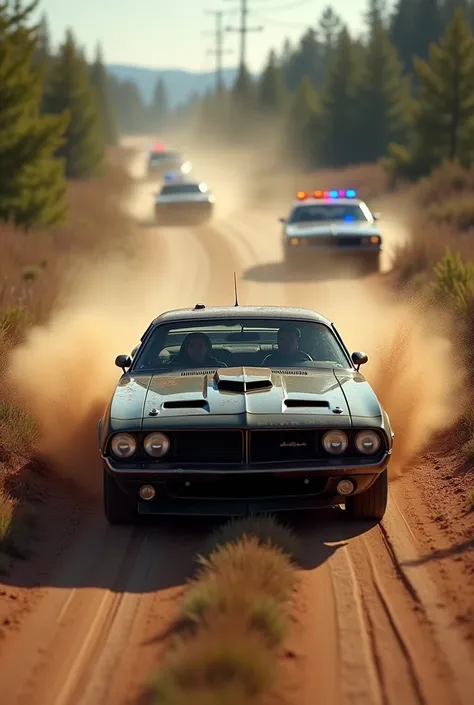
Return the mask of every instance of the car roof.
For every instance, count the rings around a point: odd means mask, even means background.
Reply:
[[[331,325],[331,321],[320,314],[310,309],[290,307],[268,306],[240,306],[218,307],[206,307],[202,304],[197,304],[203,308],[187,308],[172,310],[163,313],[153,320],[152,326],[165,323],[169,323],[181,321],[191,321],[201,319],[242,319],[240,318],[267,319],[271,318],[289,320],[305,320],[309,322],[317,322]]]
[[[320,205],[359,205],[365,202],[360,199],[350,198],[330,198],[326,199],[318,198],[319,199],[312,198],[308,198],[303,200],[297,200],[293,202],[292,207],[293,208],[300,206],[311,205],[309,206]]]

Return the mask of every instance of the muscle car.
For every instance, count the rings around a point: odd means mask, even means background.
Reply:
[[[389,417],[359,369],[369,359],[363,352],[350,353],[333,323],[312,310],[282,307],[213,307],[198,304],[193,308],[165,312],[152,321],[131,355],[121,354],[114,361],[123,372],[97,429],[103,466],[105,516],[111,524],[132,523],[141,515],[203,515],[230,516],[296,510],[342,505],[349,517],[366,520],[381,520],[387,504],[387,468],[391,457],[393,436]]]

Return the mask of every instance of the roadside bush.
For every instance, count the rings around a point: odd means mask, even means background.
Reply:
[[[198,571],[184,596],[177,620],[182,632],[171,649],[167,663],[152,684],[150,696],[159,705],[183,705],[189,702],[205,705],[236,705],[257,703],[265,693],[273,687],[278,673],[277,647],[281,646],[289,627],[287,611],[289,602],[297,581],[292,550],[297,547],[293,533],[270,517],[230,522],[214,533],[197,559]]]
[[[470,231],[474,226],[474,201],[472,197],[472,193],[467,193],[453,197],[441,203],[430,206],[427,212],[428,219],[435,223],[448,226],[460,232]]]
[[[474,169],[468,169],[464,167],[456,161],[448,161],[433,170],[430,176],[420,180],[416,188],[416,199],[419,205],[423,207],[444,204],[447,199],[458,196],[464,192],[470,192],[474,191]]]

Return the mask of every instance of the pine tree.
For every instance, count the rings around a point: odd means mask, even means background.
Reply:
[[[395,145],[390,150],[393,158],[388,163],[388,167],[400,175],[414,178],[428,173],[434,167],[446,160],[457,160],[465,166],[470,166],[474,161],[474,38],[461,10],[457,10],[440,43],[431,47],[429,61],[418,59],[414,63],[420,81],[419,98],[416,108],[414,120],[415,137],[411,149],[405,149]]]
[[[64,113],[56,117],[39,115],[43,88],[43,69],[36,59],[38,50],[38,28],[29,26],[31,12],[36,9],[36,2],[23,9],[17,2],[12,9],[5,3],[0,6],[0,84],[1,88],[0,111],[0,220],[7,220],[26,228],[49,225],[59,222],[66,214],[64,164],[53,156],[61,145],[68,118]]]
[[[410,116],[410,86],[403,74],[403,68],[394,46],[389,42],[387,31],[381,25],[375,29],[366,51],[359,98],[359,110],[360,126],[358,132],[358,144],[364,147],[361,156],[365,161],[376,161],[386,154],[388,146],[391,142],[399,141],[403,142],[407,139]]]
[[[99,44],[96,51],[96,58],[90,70],[90,81],[95,90],[100,114],[101,127],[103,138],[108,146],[113,146],[117,144],[117,129],[115,117],[111,102],[109,80],[103,61],[101,48]]]
[[[330,68],[327,82],[323,96],[322,119],[322,155],[325,165],[340,166],[353,162],[357,157],[358,144],[355,140],[357,123],[356,118],[358,73],[360,68],[358,64],[355,49],[348,30],[344,28],[339,37]]]
[[[109,78],[109,86],[112,106],[116,117],[119,131],[123,133],[139,132],[148,129],[146,122],[147,113],[142,96],[135,82],[133,81],[121,81],[111,75]]]
[[[414,36],[413,54],[418,57],[424,59],[428,58],[430,45],[439,41],[443,31],[443,22],[439,0],[417,0],[413,4],[413,25],[416,29]]]
[[[46,99],[46,110],[53,114],[59,114],[67,110],[70,116],[70,120],[66,133],[66,141],[57,154],[66,160],[66,175],[72,179],[82,179],[96,176],[101,173],[104,159],[105,138],[102,132],[99,106],[95,91],[90,81],[87,67],[82,57],[78,55],[75,42],[71,32],[68,32],[52,71]]]
[[[155,130],[162,131],[166,126],[168,119],[169,110],[167,93],[165,84],[162,78],[159,78],[155,84],[151,106],[151,115],[152,129]]]
[[[365,18],[369,31],[369,37],[372,38],[379,28],[386,28],[387,10],[387,4],[386,0],[368,0],[368,8],[365,14]]]
[[[320,108],[317,95],[309,78],[304,76],[294,97],[289,111],[287,128],[285,132],[287,140],[284,147],[289,150],[289,156],[302,166],[310,167],[316,163],[319,147],[319,139],[318,120],[320,116]]]
[[[254,117],[255,99],[255,87],[252,78],[250,74],[245,66],[241,66],[236,81],[232,90],[232,95],[231,99],[232,107],[230,118],[229,127],[230,134],[234,137],[240,139],[245,136],[248,136],[251,129],[251,125]]]
[[[324,70],[327,71],[332,54],[336,46],[339,35],[342,29],[342,23],[340,18],[331,6],[327,6],[322,13],[318,23],[320,32],[323,38],[323,52]]]
[[[47,18],[45,14],[43,14],[40,24],[38,35],[38,41],[37,50],[36,54],[39,60],[44,62],[48,61],[51,57],[52,53],[51,48],[49,25]]]
[[[413,56],[415,47],[416,33],[417,29],[414,24],[415,16],[413,0],[398,0],[394,8],[389,25],[389,36],[390,40],[396,48],[406,74],[413,71]]]
[[[443,22],[447,24],[450,22],[456,9],[460,8],[468,19],[470,15],[470,4],[468,0],[442,0],[441,5],[441,14]]]
[[[275,52],[271,50],[267,65],[261,77],[258,87],[258,101],[261,108],[266,112],[273,112],[274,114],[282,110],[284,102],[284,87],[282,74],[281,70],[278,66]]]
[[[287,89],[291,92],[297,90],[303,78],[308,77],[315,88],[321,86],[324,80],[324,61],[322,48],[317,39],[316,32],[309,28],[302,37],[298,47],[292,55],[287,68],[285,80]]]

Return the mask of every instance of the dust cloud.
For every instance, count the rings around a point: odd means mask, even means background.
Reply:
[[[14,391],[17,404],[32,414],[38,426],[40,437],[39,452],[58,476],[74,481],[79,488],[95,496],[101,493],[101,465],[98,449],[97,426],[121,372],[113,365],[116,354],[130,352],[151,320],[162,311],[191,304],[175,280],[167,287],[160,270],[163,254],[159,238],[143,230],[140,242],[134,242],[134,254],[113,254],[104,262],[84,262],[65,277],[64,296],[47,325],[33,329],[25,343],[15,351],[9,371],[9,383]],[[391,478],[400,474],[433,433],[455,420],[462,408],[462,366],[454,363],[454,354],[447,341],[451,337],[447,318],[430,314],[422,302],[397,303],[368,281],[310,283],[298,304],[311,307],[333,319],[351,348],[365,350],[371,358],[365,372],[390,416],[396,435]],[[222,223],[247,204],[252,195],[252,176],[262,168],[262,153],[252,155],[229,150],[228,154],[207,147],[191,150],[191,160],[215,192],[221,205],[218,217]],[[143,218],[150,206],[152,186],[144,182],[123,206],[135,218]],[[142,151],[129,167],[135,179],[142,179],[145,163]],[[282,297],[287,290],[282,283]]]
[[[333,321],[351,351],[363,351],[369,355],[369,363],[360,369],[374,389],[382,405],[389,415],[395,435],[393,455],[389,470],[391,481],[413,469],[413,461],[426,446],[433,434],[450,427],[461,415],[467,404],[466,370],[462,349],[451,341],[455,340],[453,321],[441,311],[434,311],[422,297],[398,302],[377,282],[366,280],[337,282],[337,287],[328,283],[317,283],[316,296],[318,310]]]

